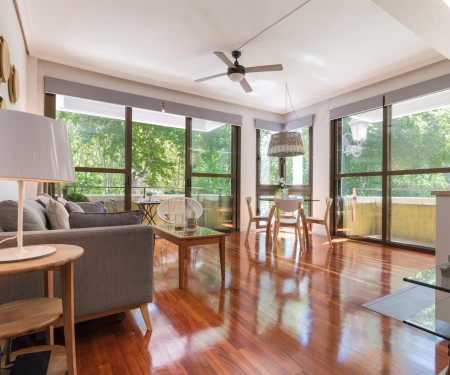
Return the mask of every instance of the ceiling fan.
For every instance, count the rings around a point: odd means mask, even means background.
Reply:
[[[241,52],[236,50],[232,52],[232,56],[235,60],[234,64],[223,52],[214,52],[214,54],[224,62],[228,67],[227,73],[222,73],[207,77],[195,80],[198,82],[202,82],[211,79],[217,78],[223,76],[228,75],[229,79],[235,82],[239,82],[241,86],[247,94],[248,93],[254,90],[251,87],[245,77],[246,73],[262,72],[271,71],[279,71],[283,70],[283,66],[280,64],[271,65],[257,66],[246,68],[238,63],[237,59],[241,56]]]

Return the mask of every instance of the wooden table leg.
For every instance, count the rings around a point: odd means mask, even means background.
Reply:
[[[48,297],[53,297],[54,295],[54,276],[53,271],[47,271],[45,272],[44,273],[44,280],[45,296]],[[54,345],[54,329],[53,325],[46,327],[46,344],[49,345]]]
[[[61,290],[63,310],[63,316],[64,330],[67,365],[69,375],[77,375],[76,360],[75,343],[74,320],[74,296],[73,273],[73,263],[71,262],[60,267],[61,286]]]
[[[309,232],[307,223],[306,216],[304,212],[303,208],[302,208],[300,213],[302,222],[303,230],[304,235],[306,240],[306,251],[310,250]]]
[[[185,246],[180,246],[178,247],[179,251],[179,288],[182,289],[184,284],[184,265],[185,255],[187,250]]]
[[[222,280],[225,281],[225,236],[221,236],[220,239],[219,248],[220,256],[220,260],[221,272]]]

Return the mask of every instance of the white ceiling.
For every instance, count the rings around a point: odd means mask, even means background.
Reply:
[[[248,74],[247,79],[255,91],[246,95],[239,85],[224,77],[201,83],[193,82],[197,78],[225,72],[226,66],[212,52],[221,50],[230,56],[232,51],[303,3],[306,0],[231,0],[221,1],[201,0],[127,0],[39,0],[17,0],[31,55],[43,59],[217,99],[286,114],[291,109],[286,100],[284,83],[288,84],[295,109],[443,59],[445,58],[413,32],[370,0],[313,0],[241,49],[242,55],[240,63],[245,66],[283,63],[284,71]]]

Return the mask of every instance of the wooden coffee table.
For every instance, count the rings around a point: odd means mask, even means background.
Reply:
[[[201,227],[197,227],[195,231],[191,232],[181,231],[176,231],[174,225],[167,224],[163,225],[159,225],[153,226],[154,232],[154,241],[156,235],[177,245],[179,250],[179,288],[183,289],[184,269],[184,261],[187,254],[187,248],[191,246],[211,244],[219,244],[221,272],[222,280],[225,280],[225,233]]]

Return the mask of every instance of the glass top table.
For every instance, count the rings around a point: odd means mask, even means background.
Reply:
[[[403,322],[405,323],[450,341],[450,297],[446,297],[410,317]],[[428,269],[406,277],[402,280],[415,284],[445,292],[450,293],[450,277],[444,277],[441,272],[441,267],[450,267],[450,262],[442,265]]]

